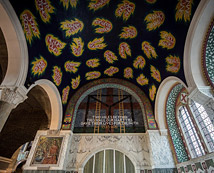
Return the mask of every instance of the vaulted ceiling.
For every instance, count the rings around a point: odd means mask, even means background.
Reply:
[[[27,87],[38,79],[48,79],[56,85],[62,97],[62,102],[65,110],[69,99],[80,87],[94,80],[102,78],[118,78],[126,80],[135,84],[142,89],[154,105],[156,93],[161,82],[168,76],[176,76],[185,82],[183,67],[183,56],[185,40],[190,23],[194,13],[200,0],[143,0],[139,1],[129,0],[57,0],[53,1],[47,0],[10,0],[10,1],[16,12],[22,26],[27,41],[29,54],[29,66],[27,78],[25,85]]]

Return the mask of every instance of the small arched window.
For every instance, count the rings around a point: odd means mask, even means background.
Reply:
[[[179,120],[183,134],[192,157],[195,158],[200,156],[205,155],[205,152],[201,142],[199,136],[193,123],[189,113],[186,107],[186,106],[183,105],[179,107]]]

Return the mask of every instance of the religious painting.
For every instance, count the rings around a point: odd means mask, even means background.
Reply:
[[[58,160],[59,160],[60,153],[63,137],[53,137],[41,136],[38,141],[36,149],[34,156],[32,160],[32,164],[40,164],[44,165],[47,164],[49,165],[58,164]]]

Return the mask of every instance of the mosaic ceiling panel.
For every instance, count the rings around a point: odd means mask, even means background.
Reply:
[[[65,110],[67,104],[67,100],[82,86],[90,81],[102,78],[119,78],[130,81],[142,89],[150,99],[153,105],[158,87],[163,79],[171,75],[179,77],[185,82],[183,68],[183,53],[185,40],[189,25],[194,12],[200,0],[143,0],[139,1],[129,0],[57,0],[53,1],[47,0],[10,0],[21,22],[28,45],[29,57],[29,67],[27,79],[25,85],[28,86],[35,81],[39,79],[50,79],[57,87],[62,97],[62,102]]]

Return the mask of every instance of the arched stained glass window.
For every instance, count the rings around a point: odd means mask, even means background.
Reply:
[[[91,157],[85,165],[84,168],[84,172],[82,173],[135,173],[135,169],[133,164],[129,158],[124,154],[118,151],[107,149],[109,150],[104,150],[97,153]]]
[[[102,88],[91,93],[86,96],[79,106],[77,112],[77,117],[75,122],[74,133],[133,133],[145,133],[145,125],[143,116],[143,112],[140,105],[136,99],[132,95],[125,91],[117,88]]]
[[[188,111],[186,107],[185,106],[181,106],[179,109],[179,119],[182,129],[185,139],[189,148],[191,154],[193,158],[199,157],[200,156],[205,155],[205,152],[202,145],[200,140],[193,123],[191,119]]]
[[[192,100],[190,105],[194,116],[203,133],[206,140],[209,146],[211,151],[214,151],[214,128],[212,123],[208,115],[203,106],[204,105],[198,104],[200,103],[195,102]]]

